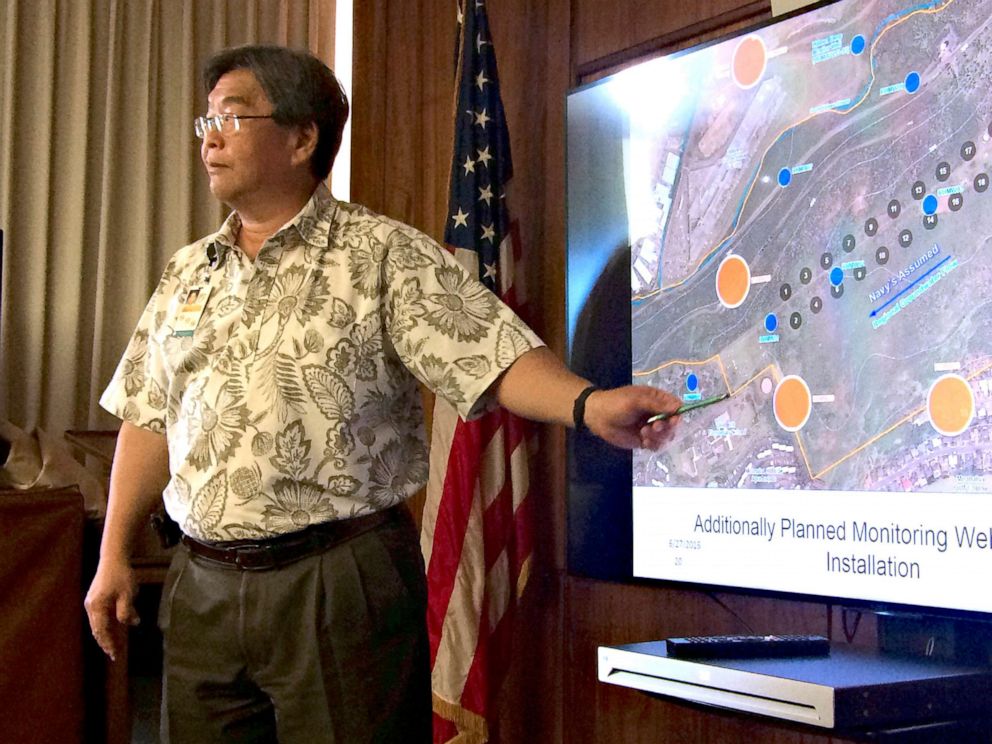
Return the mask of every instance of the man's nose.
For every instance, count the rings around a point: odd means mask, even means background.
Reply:
[[[201,159],[206,161],[209,152],[215,149],[222,149],[224,142],[222,134],[212,129],[206,131],[201,143]]]
[[[222,133],[213,127],[209,127],[205,133],[202,144],[205,149],[211,149],[223,146],[223,137]]]

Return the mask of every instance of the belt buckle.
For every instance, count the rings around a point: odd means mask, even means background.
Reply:
[[[277,565],[275,557],[271,546],[258,543],[253,544],[243,545],[235,549],[235,564],[239,569],[246,570],[257,570],[271,568]]]

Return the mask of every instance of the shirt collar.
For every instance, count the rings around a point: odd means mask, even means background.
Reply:
[[[223,263],[227,253],[235,247],[236,236],[241,227],[241,221],[237,212],[231,212],[218,231],[203,240],[204,254],[210,263],[212,248],[217,257],[215,261],[219,264]]]
[[[320,183],[307,202],[294,218],[277,231],[273,237],[294,229],[303,241],[317,248],[327,246],[330,229],[337,204],[324,184]],[[233,211],[228,216],[218,231],[208,237],[204,242],[205,253],[209,256],[209,246],[213,245],[222,258],[235,247],[237,234],[241,226],[241,219],[237,212]]]
[[[320,183],[308,202],[294,218],[278,232],[295,228],[303,241],[315,247],[323,247],[327,245],[330,228],[336,206],[336,202],[325,185]]]

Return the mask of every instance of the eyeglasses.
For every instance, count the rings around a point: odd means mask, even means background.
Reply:
[[[209,131],[216,131],[225,134],[229,134],[240,131],[242,120],[255,119],[271,119],[274,115],[241,115],[226,113],[208,117],[202,116],[194,118],[194,132],[198,138],[204,139]]]

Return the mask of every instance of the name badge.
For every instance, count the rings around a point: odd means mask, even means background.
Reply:
[[[210,292],[210,286],[192,286],[187,292],[175,321],[173,336],[184,337],[192,336],[203,314]]]

